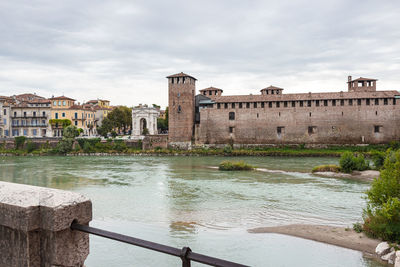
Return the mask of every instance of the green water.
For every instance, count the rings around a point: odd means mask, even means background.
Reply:
[[[305,223],[348,226],[361,219],[362,208],[366,205],[362,194],[369,187],[368,183],[314,176],[309,173],[314,165],[337,163],[337,158],[315,158],[249,157],[237,158],[263,169],[263,171],[241,172],[222,172],[212,168],[227,158],[219,157],[2,157],[0,161],[0,180],[56,188],[78,192],[90,197],[93,203],[93,226],[177,247],[190,246],[193,251],[254,266],[382,266],[362,257],[360,252],[293,237],[274,234],[251,234],[247,232],[249,228],[297,223]],[[97,237],[91,237],[91,252],[86,263],[88,267],[101,266],[179,266],[179,260],[173,257]]]

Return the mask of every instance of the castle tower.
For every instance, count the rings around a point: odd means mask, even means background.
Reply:
[[[372,92],[376,91],[376,85],[377,79],[365,78],[361,77],[357,79],[354,80],[353,81],[351,76],[348,76],[348,91],[351,92]]]
[[[168,141],[170,146],[176,146],[182,148],[190,148],[193,135],[194,127],[195,105],[195,86],[196,78],[182,72],[180,73],[168,76],[169,106],[169,120]]]

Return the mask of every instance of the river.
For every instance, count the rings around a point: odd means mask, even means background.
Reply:
[[[61,189],[82,193],[93,201],[93,226],[176,247],[189,246],[195,252],[255,266],[384,266],[377,262],[364,258],[360,252],[293,237],[275,234],[252,234],[247,232],[249,228],[297,223],[321,224],[351,227],[354,222],[360,221],[365,201],[362,193],[369,188],[369,184],[364,182],[313,176],[309,171],[316,165],[337,163],[338,158],[306,157],[245,157],[235,158],[213,157],[143,157],[139,156],[87,157],[0,157],[0,180]],[[98,237],[91,236],[90,256],[86,262],[87,267],[118,266],[180,266],[180,259]],[[213,168],[225,159],[242,160],[265,170],[246,172],[224,172]]]

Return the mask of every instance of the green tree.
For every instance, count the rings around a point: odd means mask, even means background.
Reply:
[[[161,118],[158,118],[157,121],[157,128],[163,132],[168,131],[168,108],[167,106],[165,113],[165,119]]]
[[[102,130],[101,130],[103,134],[106,129],[108,133],[109,132],[112,130],[116,130],[121,131],[125,134],[126,134],[128,129],[131,127],[132,123],[132,109],[125,106],[119,106],[110,112],[107,117],[109,125],[108,125]],[[105,119],[104,118],[102,125],[103,125]],[[111,127],[111,130],[109,128],[107,127]]]
[[[367,196],[367,206],[364,212],[364,223],[363,230],[372,237],[376,237],[392,241],[400,242],[400,149],[396,152],[390,151],[387,154],[383,168],[380,173],[380,177],[375,179],[372,184],[370,189],[366,192]]]
[[[65,154],[71,151],[72,151],[73,143],[74,143],[75,137],[79,136],[79,130],[74,126],[71,125],[64,128],[62,140],[61,139],[57,145],[57,151],[60,153]]]

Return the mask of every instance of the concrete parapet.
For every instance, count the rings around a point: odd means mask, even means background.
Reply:
[[[39,266],[78,267],[83,266],[85,260],[89,253],[89,236],[85,233],[70,230],[71,223],[75,220],[81,224],[88,224],[92,218],[92,205],[90,200],[83,195],[71,192],[12,183],[0,182],[0,266],[27,266],[34,267]]]

